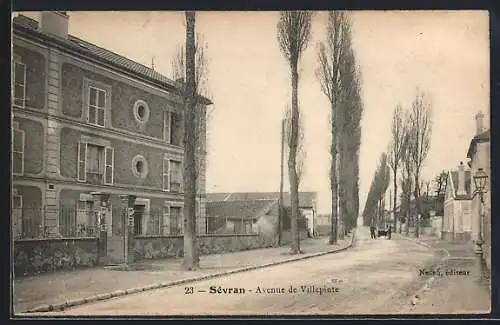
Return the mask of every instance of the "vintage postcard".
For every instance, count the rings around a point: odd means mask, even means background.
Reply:
[[[164,11],[92,12],[55,11],[12,13],[12,190],[11,194],[12,314],[17,316],[250,315],[489,314],[490,310],[491,204],[489,50],[489,17],[487,11],[289,11],[203,12]]]

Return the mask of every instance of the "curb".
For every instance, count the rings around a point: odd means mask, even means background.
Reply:
[[[432,284],[437,278],[433,276],[426,280],[424,285],[414,293],[410,299],[409,303],[413,308],[420,300],[420,296],[426,292],[431,288]],[[451,255],[448,250],[443,248],[438,249],[442,251],[446,254],[437,264],[437,268],[444,266],[445,262],[451,258]],[[428,244],[418,240],[419,239],[414,239],[406,237],[407,236],[400,235],[400,237],[406,240],[411,241],[421,246],[426,247],[430,249],[435,249]]]
[[[106,300],[132,294],[156,289],[172,287],[177,285],[201,281],[249,271],[288,263],[313,258],[344,251],[352,247],[355,242],[356,234],[356,229],[354,227],[350,243],[344,247],[323,252],[315,253],[309,255],[292,258],[276,262],[240,268],[218,273],[211,274],[190,278],[166,282],[157,283],[135,288],[117,290],[109,293],[105,293],[83,298],[79,298],[60,303],[40,306],[29,310],[22,314],[30,313],[45,312],[61,311],[67,308],[74,307],[89,303]]]

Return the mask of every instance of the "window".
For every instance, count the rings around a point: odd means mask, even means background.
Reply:
[[[162,230],[163,219],[163,215],[160,213],[152,213],[150,216],[150,233],[154,235],[160,235]]]
[[[182,208],[180,207],[170,207],[170,217],[171,225],[170,223],[171,234],[174,235],[181,235],[183,234],[184,224],[184,219],[182,213]]]
[[[97,224],[97,220],[95,215],[93,212],[93,201],[84,201],[80,200],[77,204],[76,218],[77,230],[76,236],[91,236],[95,234]]]
[[[182,166],[181,162],[172,160],[170,160],[170,191],[173,192],[181,192],[182,190]]]
[[[142,101],[143,100],[139,100],[134,104],[133,111],[135,120],[140,123],[144,123],[149,120],[150,112],[149,107],[146,102]]]
[[[99,126],[104,127],[105,123],[105,111],[106,95],[106,91],[104,90],[93,87],[89,87],[88,110],[88,115],[87,117],[88,123]]]
[[[163,140],[167,143],[171,143],[171,113],[168,111],[164,111],[164,115],[163,122],[164,123],[163,128]]]
[[[162,230],[162,234],[166,235],[170,235],[171,234],[170,219],[169,212],[169,208],[170,207],[167,206],[163,207],[163,217]]]
[[[182,132],[183,128],[182,121],[182,115],[177,113],[170,113],[170,144],[177,146],[181,146],[182,140]]]
[[[147,176],[148,170],[148,166],[146,161],[144,157],[140,155],[136,155],[132,160],[132,171],[134,175],[135,176],[139,178],[143,179]]]
[[[22,200],[22,196],[17,194],[18,193],[14,192],[12,198],[12,222],[13,232],[14,238],[18,238],[22,237],[23,231],[23,215],[22,206],[23,202]]]
[[[18,175],[22,175],[24,172],[24,153],[25,139],[25,135],[24,131],[19,129],[19,125],[15,122],[13,132],[13,150],[12,154],[13,164],[13,174]]]
[[[26,68],[25,64],[18,62],[14,62],[14,70],[13,101],[14,105],[21,107],[25,107],[26,97],[25,99],[26,89]]]
[[[113,184],[114,179],[113,175],[114,163],[114,149],[109,147],[100,146],[81,142],[78,146],[78,170],[77,172],[79,181],[95,184]]]

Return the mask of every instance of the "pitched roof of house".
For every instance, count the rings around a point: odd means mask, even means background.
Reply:
[[[44,32],[38,28],[39,24],[36,20],[30,18],[23,15],[19,15],[13,19],[13,27],[29,31],[30,33],[45,37],[66,47],[86,54],[91,55],[115,65],[160,84],[169,90],[179,89],[179,84],[171,79],[163,75],[157,71],[137,62],[106,49],[69,34],[67,39],[63,38]],[[200,97],[206,105],[213,104],[208,98]]]
[[[212,201],[207,202],[206,206],[206,210],[207,216],[212,217],[224,216],[225,217],[231,217],[256,218],[266,214],[277,204],[277,200],[239,200],[235,201]]]
[[[228,193],[207,193],[207,201],[233,201],[256,200],[279,200],[280,194],[279,192],[236,192],[231,193],[227,192]],[[317,192],[299,192],[299,207],[304,208],[314,208],[317,197]],[[290,193],[286,192],[283,195],[283,206],[290,206],[291,204]]]
[[[485,142],[489,142],[490,140],[490,129],[489,129],[473,137],[470,143],[467,153],[467,158],[471,158],[475,155],[477,142],[478,143]]]
[[[466,194],[464,195],[457,195],[458,187],[458,171],[451,171],[450,173],[453,187],[454,199],[457,200],[470,200],[472,196],[471,171],[470,170],[466,170],[465,172],[464,170],[465,176],[465,188]]]

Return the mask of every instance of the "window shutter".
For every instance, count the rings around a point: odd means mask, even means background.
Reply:
[[[12,150],[13,156],[12,155],[13,169],[13,173],[22,175],[24,171],[24,131],[14,129],[13,134],[13,146]]]
[[[114,178],[114,149],[110,147],[106,147],[105,150],[105,176],[104,174],[106,184],[113,184]]]
[[[163,176],[162,174],[163,189],[164,191],[168,191],[170,188],[170,172],[169,174],[170,167],[170,163],[169,159],[165,158],[163,160]]]
[[[171,142],[171,113],[168,111],[164,111],[164,140],[165,142],[170,144]]]
[[[179,183],[179,192],[183,192],[183,183],[184,167],[183,162],[178,162],[177,167],[178,165],[177,178],[177,179]]]
[[[86,167],[87,147],[87,143],[80,142],[79,144],[78,142],[78,162],[77,171],[78,177],[77,175],[78,181],[86,182]]]

